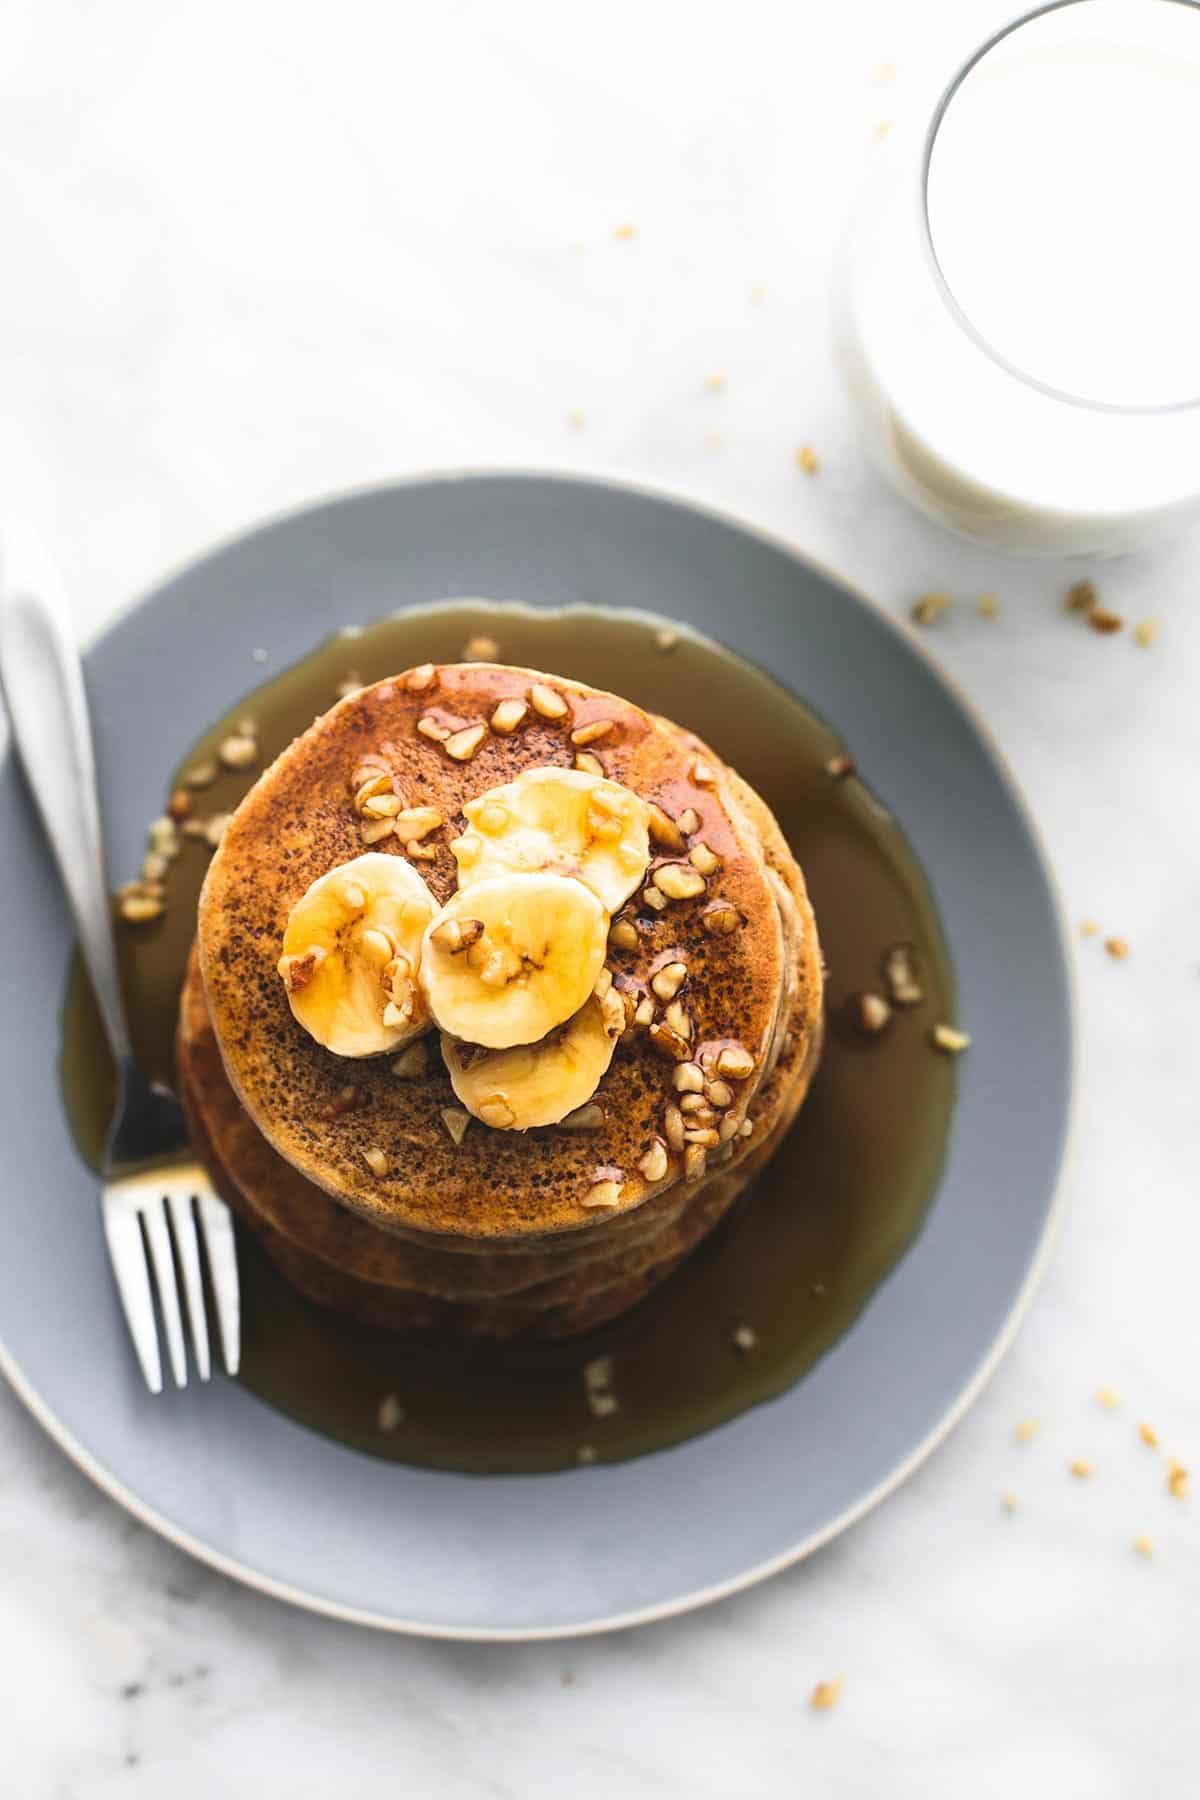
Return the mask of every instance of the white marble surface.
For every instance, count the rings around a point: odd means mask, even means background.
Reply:
[[[441,0],[441,5],[9,0],[0,68],[0,497],[58,548],[85,631],[177,561],[265,514],[329,490],[426,468],[499,463],[621,473],[711,500],[775,529],[900,609],[925,588],[1001,596],[992,624],[963,609],[929,640],[984,714],[1027,789],[1051,847],[1070,912],[1130,939],[1127,963],[1078,942],[1082,1099],[1070,1209],[1048,1279],[1017,1345],[969,1419],[899,1496],[808,1565],[708,1612],[630,1634],[570,1645],[492,1649],[388,1640],[288,1611],[201,1569],[126,1519],[48,1444],[6,1390],[0,1396],[0,1790],[25,1800],[227,1795],[650,1796],[1059,1796],[1102,1800],[1192,1792],[1200,1746],[1196,1503],[1166,1496],[1163,1458],[1136,1443],[1134,1421],[1149,1418],[1180,1457],[1200,1456],[1196,1391],[1200,1030],[1197,539],[1102,570],[1105,597],[1124,613],[1162,620],[1155,648],[1090,635],[1056,605],[1072,567],[1011,562],[952,541],[886,492],[856,449],[826,350],[824,289],[838,222],[874,133],[1004,12],[990,0],[776,4],[774,0]],[[847,1687],[835,1714],[807,1710],[811,1684],[843,1671]],[[1018,1448],[1012,1428],[1027,1413],[1043,1419],[1040,1439]],[[811,480],[790,459],[806,439],[823,459]],[[1111,1415],[1092,1396],[1104,1382],[1124,1397]],[[1066,1474],[1074,1455],[1095,1461],[1090,1482]],[[1150,1562],[1130,1549],[1137,1532],[1156,1540]]]

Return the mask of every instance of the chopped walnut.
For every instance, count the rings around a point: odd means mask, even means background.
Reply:
[[[540,716],[552,721],[557,722],[566,718],[570,710],[567,702],[560,692],[542,683],[534,683],[529,690],[529,702]]]
[[[492,730],[501,735],[510,735],[518,729],[528,714],[528,707],[525,701],[515,698],[508,698],[500,701],[495,708],[490,721]]]
[[[919,1004],[924,999],[923,990],[917,977],[916,953],[912,946],[906,943],[897,943],[886,952],[882,964],[882,971],[890,998],[895,1005],[910,1006]]]
[[[831,1680],[820,1681],[814,1686],[810,1698],[810,1707],[817,1711],[833,1710],[839,1702],[844,1684],[844,1677],[840,1675]]]
[[[570,734],[572,744],[578,747],[583,747],[607,737],[615,728],[615,720],[602,718],[590,722],[573,730]]]
[[[945,614],[952,604],[952,595],[944,592],[930,592],[919,597],[910,608],[913,621],[920,626],[927,627],[932,625]]]
[[[892,1017],[892,1008],[884,997],[874,992],[868,991],[857,996],[856,1004],[856,1021],[860,1029],[869,1035],[876,1036],[886,1028]]]
[[[219,747],[218,754],[220,762],[228,769],[235,771],[247,770],[258,758],[258,746],[254,737],[240,732],[235,732],[224,739]]]
[[[654,881],[657,888],[671,900],[680,901],[695,898],[704,893],[706,884],[704,876],[695,868],[681,863],[666,863],[655,871]]]
[[[1088,624],[1095,631],[1102,634],[1113,634],[1123,629],[1124,623],[1123,617],[1110,609],[1094,605],[1087,615]]]
[[[606,1210],[617,1207],[620,1203],[622,1192],[622,1183],[612,1179],[603,1179],[593,1183],[583,1196],[581,1203],[587,1209]]]
[[[464,1110],[456,1108],[448,1108],[441,1111],[441,1118],[447,1132],[456,1146],[461,1146],[472,1116]]]
[[[488,726],[481,722],[451,734],[445,741],[444,747],[448,755],[456,761],[465,762],[471,760],[479,750],[488,734]]]
[[[385,1433],[391,1433],[403,1422],[406,1416],[404,1407],[395,1394],[387,1394],[380,1400],[377,1416],[378,1428]]]

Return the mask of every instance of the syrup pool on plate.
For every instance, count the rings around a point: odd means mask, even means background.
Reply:
[[[807,878],[829,969],[827,1046],[811,1092],[783,1146],[724,1224],[650,1298],[599,1331],[560,1344],[525,1347],[419,1338],[367,1329],[316,1307],[289,1288],[248,1233],[238,1230],[244,1318],[241,1382],[268,1404],[357,1449],[395,1460],[480,1473],[546,1470],[643,1454],[710,1428],[792,1385],[849,1326],[918,1231],[938,1184],[954,1101],[954,1061],[929,1048],[930,1026],[953,1015],[952,974],[933,899],[901,829],[855,774],[835,776],[826,767],[847,749],[819,717],[769,676],[717,645],[636,614],[577,609],[565,613],[465,602],[415,609],[329,643],[237,704],[178,759],[178,772],[208,758],[242,717],[254,719],[263,765],[334,701],[346,680],[374,681],[425,661],[458,661],[471,637],[496,639],[501,660],[551,671],[615,691],[700,733],[753,784],[773,809]],[[203,843],[189,838],[170,872],[164,918],[120,932],[124,984],[137,1051],[151,1072],[170,1080],[176,1007],[208,855]],[[95,1161],[111,1101],[112,1074],[88,985],[76,964],[69,980],[63,1020],[62,1074],[67,1112],[82,1154]],[[925,997],[872,1039],[850,1023],[854,995],[882,987],[881,958],[897,942],[915,945]],[[598,1356],[611,1356],[618,1410],[598,1420],[589,1411],[582,1369]],[[199,797],[207,814],[231,810],[255,775],[225,773]],[[164,796],[176,785],[164,765]]]

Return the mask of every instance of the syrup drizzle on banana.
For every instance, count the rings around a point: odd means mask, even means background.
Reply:
[[[436,1025],[455,1094],[472,1115],[495,1130],[522,1130],[558,1123],[592,1099],[628,1021],[605,964],[612,915],[638,887],[650,863],[650,807],[618,782],[580,770],[533,768],[466,803],[467,830],[450,844],[459,868],[459,889],[440,909],[419,872],[404,858],[371,851],[317,879],[290,912],[279,968],[295,1018],[319,1042],[336,1054],[355,1057],[389,1053]]]

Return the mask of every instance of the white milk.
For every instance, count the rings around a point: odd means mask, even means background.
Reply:
[[[1101,552],[1128,548],[1199,509],[1200,471],[1200,12],[1166,0],[1086,0],[1021,28],[983,58],[951,99],[933,144],[928,179],[929,240],[921,213],[920,133],[881,147],[886,161],[844,255],[838,308],[839,344],[851,389],[875,453],[901,489],[950,526],[1000,546],[1042,551]]]

